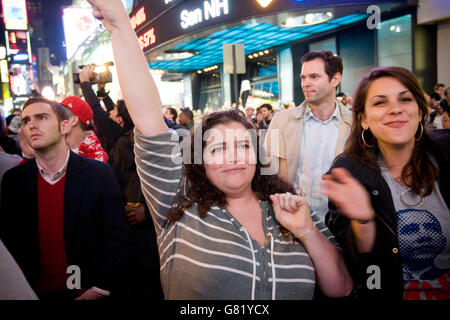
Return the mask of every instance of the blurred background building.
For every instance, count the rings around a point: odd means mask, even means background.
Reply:
[[[450,35],[450,2],[446,0],[400,1],[328,0],[255,0],[243,1],[221,0],[166,0],[162,1],[136,0],[130,17],[151,68],[163,72],[162,78],[183,84],[182,94],[184,105],[196,109],[216,109],[223,105],[228,106],[235,102],[244,80],[250,81],[252,102],[256,107],[263,102],[269,102],[276,106],[289,102],[300,103],[303,99],[300,83],[301,56],[311,50],[325,49],[340,55],[344,62],[344,74],[340,90],[351,95],[359,79],[373,67],[387,65],[403,66],[411,70],[417,75],[426,91],[430,93],[437,82],[450,84],[448,50]],[[244,44],[244,73],[238,75],[237,87],[233,82],[233,76],[227,72],[227,63],[223,51],[224,44]]]
[[[122,0],[129,13],[131,21],[158,86],[163,105],[204,110],[214,110],[231,107],[235,103],[239,103],[244,94],[246,105],[257,106],[267,101],[276,107],[289,102],[298,104],[304,99],[300,86],[301,56],[311,50],[325,49],[340,55],[344,62],[344,74],[340,90],[351,95],[359,79],[374,66],[393,65],[406,67],[416,74],[426,92],[431,92],[437,82],[450,85],[449,41],[450,37],[450,1],[445,0],[247,0]],[[74,74],[79,72],[81,66],[91,63],[101,65],[114,60],[110,44],[110,36],[93,16],[89,4],[84,0],[2,0],[0,30],[0,65],[2,89],[0,93],[0,108],[5,115],[15,106],[19,107],[30,95],[33,88],[53,99],[62,100],[63,96],[80,94],[79,87],[74,81]],[[113,82],[107,86],[114,101],[121,97],[114,66],[110,66]],[[223,51],[234,46],[235,66],[232,51]]]

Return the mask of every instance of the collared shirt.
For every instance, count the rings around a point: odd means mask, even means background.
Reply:
[[[39,164],[36,158],[36,163],[40,174],[45,181],[52,185],[56,184],[61,178],[65,176],[68,163],[70,156],[70,151],[71,150],[67,149],[67,155],[64,163],[61,168],[57,170],[57,172],[53,174],[49,173],[39,165]]]
[[[294,187],[301,190],[309,203],[310,209],[313,214],[318,214],[321,220],[323,220],[328,210],[328,198],[321,193],[322,185],[322,175],[328,171],[335,157],[336,152],[338,133],[339,135],[338,123],[340,115],[338,106],[336,102],[335,112],[327,121],[322,121],[316,118],[308,104],[306,108],[304,119],[304,129],[301,143],[298,170],[294,183]]]

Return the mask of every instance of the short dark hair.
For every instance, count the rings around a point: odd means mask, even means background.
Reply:
[[[270,104],[266,103],[261,105],[260,105],[259,109],[265,108],[269,110],[269,111],[273,111],[273,108]]]
[[[176,120],[178,116],[178,114],[175,108],[169,107],[167,107],[167,108],[172,116],[173,116],[173,119],[171,120],[175,121],[176,121]]]
[[[435,91],[439,89],[440,87],[444,87],[445,89],[445,84],[441,83],[439,83],[435,85],[434,88]]]
[[[181,109],[181,113],[182,113],[186,116],[191,120],[193,120],[194,116],[192,111],[188,108],[183,108],[185,109]]]
[[[430,99],[435,99],[437,101],[441,100],[441,98],[439,94],[435,92],[432,92],[430,95]]]
[[[341,57],[334,54],[331,51],[321,50],[318,51],[312,51],[304,55],[301,59],[302,63],[308,62],[317,59],[322,59],[325,64],[325,72],[328,76],[330,81],[333,76],[337,73],[343,74],[343,62]]]
[[[55,101],[47,99],[41,96],[34,96],[36,97],[32,97],[25,102],[23,106],[22,110],[24,110],[30,105],[36,103],[45,103],[49,105],[52,109],[56,116],[58,121],[58,123],[60,123],[65,120],[69,120],[69,116],[64,106]]]
[[[122,117],[123,121],[124,127],[126,130],[130,130],[134,128],[134,124],[128,111],[124,100],[118,100],[116,105],[118,113],[117,115],[121,117]]]

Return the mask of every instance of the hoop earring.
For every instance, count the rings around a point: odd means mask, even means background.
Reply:
[[[361,136],[362,138],[363,143],[366,148],[371,148],[375,146],[373,145],[368,145],[365,140],[364,135],[364,134],[366,130],[367,129],[363,129]]]
[[[422,122],[419,122],[421,130],[419,138],[414,139],[417,141],[420,141],[422,137],[424,132],[424,128]]]

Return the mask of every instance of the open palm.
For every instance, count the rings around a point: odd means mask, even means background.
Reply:
[[[357,180],[344,168],[336,168],[331,170],[331,174],[324,175],[323,179],[324,189],[322,192],[333,202],[342,213],[350,219],[365,221],[374,219],[374,212],[371,205],[369,194],[362,184]]]

